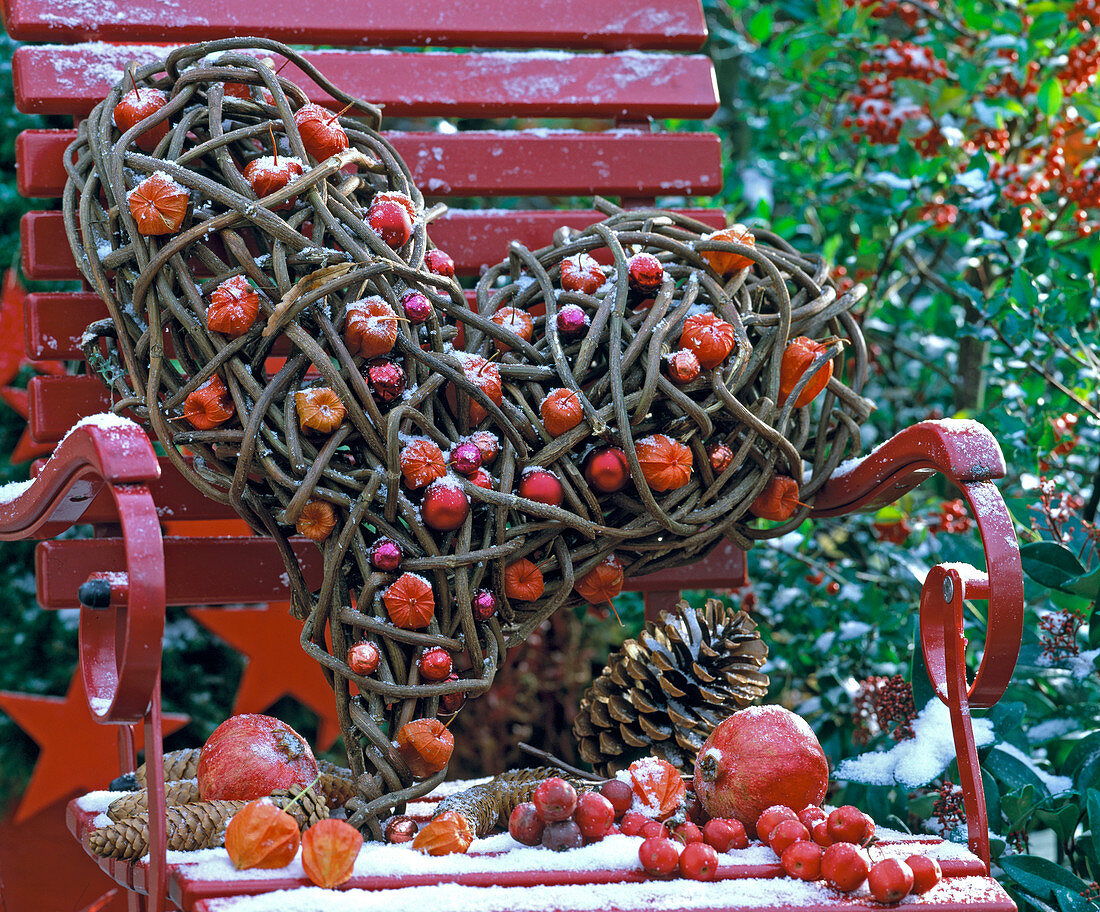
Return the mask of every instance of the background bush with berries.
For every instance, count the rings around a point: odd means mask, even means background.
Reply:
[[[1100,0],[900,0],[705,0],[724,107],[711,125],[726,142],[727,180],[722,202],[741,222],[765,222],[806,251],[822,250],[845,276],[872,289],[860,318],[875,357],[870,393],[879,406],[865,429],[865,450],[916,420],[942,416],[977,417],[998,435],[1013,474],[1000,485],[1018,522],[1029,586],[1024,650],[1010,693],[979,725],[998,874],[1025,908],[1069,912],[1100,907],[1100,736],[1098,503],[1100,499],[1100,300],[1096,280],[1100,227]],[[758,548],[750,555],[751,590],[729,594],[755,613],[770,647],[771,699],[805,715],[818,731],[833,766],[848,775],[830,802],[857,804],[883,823],[962,837],[962,808],[951,763],[926,763],[917,782],[868,772],[862,753],[922,749],[938,757],[932,694],[913,646],[920,581],[936,561],[982,561],[971,521],[951,490],[929,484],[871,518],[817,524]],[[625,595],[616,605],[622,626],[604,612],[557,616],[515,651],[511,670],[459,716],[455,772],[474,775],[528,762],[514,746],[523,739],[574,761],[571,724],[580,694],[611,648],[641,628],[641,600]],[[0,689],[62,693],[76,662],[73,619],[34,609],[29,564],[13,561],[11,547],[0,580]],[[194,746],[229,714],[242,658],[179,611],[168,618],[164,682],[167,710],[188,713],[193,721],[168,746]],[[0,716],[0,801],[8,807],[23,788],[35,756],[33,742]],[[13,168],[0,173],[3,251],[13,255],[15,216],[30,204],[15,195]],[[316,728],[308,710],[284,700],[271,710],[308,735]],[[22,419],[0,411],[0,447],[12,451]],[[9,78],[1,102],[12,138],[26,119],[12,113]],[[974,605],[973,649],[980,649],[981,605]],[[25,476],[26,466],[3,466],[3,479]]]

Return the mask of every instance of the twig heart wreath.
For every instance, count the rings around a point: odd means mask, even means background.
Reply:
[[[426,232],[432,218],[404,163],[379,133],[379,108],[339,91],[296,52],[274,41],[241,37],[185,47],[128,74],[82,124],[69,154],[63,215],[78,264],[111,313],[84,334],[87,362],[110,385],[117,405],[146,423],[178,470],[208,497],[231,505],[255,530],[274,539],[284,557],[304,649],[321,664],[333,689],[359,796],[347,805],[351,822],[379,838],[379,822],[445,776],[450,736],[438,719],[490,687],[504,652],[561,607],[610,600],[627,576],[695,562],[724,537],[743,547],[796,528],[828,474],[858,445],[858,427],[871,408],[861,396],[867,353],[851,308],[864,289],[840,294],[825,265],[763,230],[717,232],[671,211],[620,209],[598,200],[608,218],[583,232],[560,230],[550,246],[534,252],[514,243],[507,259],[481,277],[473,308]],[[289,61],[351,114],[338,116],[312,103],[265,55]],[[295,533],[314,539],[323,553],[323,581],[311,592],[290,544]]]

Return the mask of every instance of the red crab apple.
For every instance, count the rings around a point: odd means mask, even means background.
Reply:
[[[942,878],[942,871],[936,859],[922,855],[912,855],[904,860],[914,874],[914,880],[911,892],[918,895],[926,892],[939,883]]]
[[[686,845],[680,855],[679,863],[682,876],[686,878],[701,881],[714,881],[717,875],[718,861],[717,853],[714,848],[703,842],[693,842]]]
[[[821,864],[821,875],[835,889],[845,892],[855,891],[867,878],[870,868],[866,854],[858,847],[849,843],[837,843],[825,849]]]
[[[801,840],[790,844],[782,854],[781,861],[784,869],[789,876],[806,881],[814,881],[819,879],[821,875],[822,848],[812,841]]]
[[[830,812],[827,819],[827,830],[829,837],[834,843],[846,842],[862,846],[869,843],[875,832],[875,823],[871,817],[855,806],[845,805]]]
[[[797,815],[791,808],[781,805],[774,805],[764,810],[757,820],[755,828],[759,839],[765,844],[769,843],[770,835],[782,821],[797,819]]]
[[[654,836],[645,839],[639,848],[639,859],[644,870],[652,876],[662,877],[672,875],[678,868],[680,854],[674,841],[664,836]]]
[[[825,797],[828,784],[828,763],[819,741],[805,720],[782,707],[771,705],[740,710],[720,723],[705,742],[696,759],[694,778],[695,792],[709,816],[739,819],[748,829],[754,828],[762,812],[775,804],[795,809],[818,803]]]
[[[200,795],[203,800],[221,799],[250,801],[268,795],[276,789],[285,789],[293,785],[308,786],[318,775],[318,763],[307,741],[287,724],[273,717],[257,714],[239,714],[231,717],[217,727],[201,749],[197,769],[197,778]]]
[[[782,857],[787,848],[796,842],[810,840],[810,834],[806,827],[798,819],[781,821],[770,833],[768,839],[768,844],[777,855]]]
[[[739,821],[722,818],[714,818],[704,823],[703,830],[704,841],[721,853],[727,852],[731,849],[743,849],[748,847],[749,843],[744,827]]]
[[[868,875],[868,887],[875,900],[881,903],[896,903],[909,894],[913,888],[914,873],[906,862],[891,857],[880,860],[872,866]]]

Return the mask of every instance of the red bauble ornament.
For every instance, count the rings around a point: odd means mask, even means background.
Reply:
[[[496,458],[499,452],[500,447],[498,438],[492,432],[486,431],[478,431],[470,436],[469,440],[477,446],[481,452],[482,462],[483,465],[491,464]]]
[[[668,373],[669,377],[675,384],[682,385],[690,383],[697,379],[701,371],[700,363],[694,352],[686,349],[682,349],[670,354],[667,361]]]
[[[401,298],[401,303],[406,317],[412,324],[420,324],[426,322],[432,313],[432,305],[430,301],[422,292],[411,290],[404,293]]]
[[[558,311],[555,323],[560,334],[568,336],[576,336],[583,332],[589,324],[589,319],[583,308],[575,304],[567,304]]]
[[[486,470],[482,467],[468,478],[471,483],[485,489],[489,490],[493,490],[493,483],[492,478]]]
[[[250,801],[268,795],[274,790],[309,785],[318,774],[318,764],[307,741],[289,725],[273,717],[257,714],[242,714],[231,717],[217,727],[207,740],[200,752],[196,774],[200,796],[205,800],[221,799]]]
[[[450,654],[441,647],[430,647],[421,654],[418,662],[419,672],[422,680],[430,682],[438,682],[446,680],[451,673],[453,664]]]
[[[368,225],[388,245],[395,250],[401,248],[411,237],[413,229],[413,219],[410,215],[409,210],[402,202],[391,198],[380,199],[381,194],[377,194],[368,208],[367,219]]]
[[[457,445],[451,453],[451,464],[456,471],[465,476],[474,475],[482,466],[482,452],[474,442],[467,442]]]
[[[431,483],[425,493],[420,510],[425,525],[437,531],[453,531],[463,524],[470,511],[470,501],[466,494],[454,479],[441,478]]]
[[[720,723],[708,738],[697,757],[694,778],[695,793],[710,816],[738,819],[752,832],[763,810],[775,805],[797,808],[822,802],[828,786],[828,763],[820,744],[809,725],[799,716],[779,706],[759,706],[737,712]]]
[[[583,470],[585,479],[592,488],[601,493],[614,493],[624,488],[630,479],[629,465],[625,454],[619,447],[604,447],[591,452],[585,460]]]
[[[664,269],[657,257],[648,253],[637,253],[629,258],[627,262],[629,284],[631,288],[645,295],[653,295],[659,290],[664,279]]]
[[[418,832],[418,825],[412,817],[405,815],[397,815],[388,819],[384,826],[384,838],[388,844],[402,844],[412,841]]]
[[[464,704],[466,698],[464,693],[457,691],[452,693],[442,694],[439,699],[438,715],[452,715],[458,712]],[[457,674],[452,673],[445,679],[449,683],[460,680]]]
[[[387,538],[377,540],[371,549],[369,557],[373,568],[383,572],[392,572],[398,569],[403,559],[403,550],[397,542]]]
[[[281,159],[270,156],[264,156],[253,160],[246,166],[243,175],[257,196],[262,198],[279,191],[305,172],[301,159],[285,156]],[[273,207],[274,211],[283,211],[293,207],[297,198],[291,198]]]
[[[294,119],[306,151],[316,162],[320,162],[349,148],[348,138],[336,115],[317,104],[307,103],[295,113]]]
[[[136,124],[157,112],[167,104],[167,98],[160,90],[150,87],[134,88],[122,97],[113,110],[113,120],[117,128],[122,132],[126,132]],[[135,144],[143,151],[151,153],[169,131],[169,122],[165,120],[139,134],[135,139]]]
[[[388,404],[398,399],[403,395],[406,385],[406,376],[402,367],[395,362],[383,360],[372,363],[368,368],[367,373],[368,385],[373,396],[379,403]]]
[[[381,656],[378,647],[370,641],[360,641],[349,649],[347,659],[349,668],[357,675],[366,676],[374,673],[380,665]]]
[[[491,402],[499,407],[503,400],[500,372],[496,366],[481,356],[455,352],[456,356],[460,359],[466,380],[486,394]],[[468,413],[470,425],[477,425],[484,421],[488,414],[484,407],[471,396],[468,400]],[[449,383],[446,389],[446,401],[452,413],[457,416],[457,392],[453,383]]]
[[[430,273],[444,277],[454,278],[455,274],[455,264],[453,258],[441,249],[435,248],[426,251],[424,257],[424,265]]]
[[[524,473],[517,490],[517,494],[523,498],[540,503],[556,507],[560,506],[564,498],[564,490],[559,479],[552,473],[543,469],[534,469]]]

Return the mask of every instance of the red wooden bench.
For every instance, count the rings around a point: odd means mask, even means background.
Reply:
[[[709,132],[653,132],[650,119],[704,120],[718,104],[712,65],[699,51],[707,33],[699,0],[651,2],[540,0],[520,4],[483,0],[458,5],[418,0],[402,4],[350,4],[338,10],[315,0],[271,0],[267,4],[114,0],[69,6],[47,0],[2,0],[6,29],[15,39],[52,44],[20,47],[12,64],[19,109],[80,118],[107,92],[130,60],[164,56],[164,46],[239,33],[341,47],[430,48],[430,52],[322,50],[308,55],[328,77],[354,94],[384,104],[387,117],[500,120],[499,129],[459,132],[429,123],[389,135],[427,196],[444,198],[614,196],[626,205],[717,192],[723,179],[719,137]],[[74,608],[82,584],[110,585],[110,609],[81,608],[81,666],[94,715],[103,722],[145,723],[151,765],[159,765],[159,643],[165,605],[221,605],[286,599],[276,549],[259,537],[210,540],[200,535],[163,535],[157,520],[172,519],[178,532],[192,522],[236,519],[227,509],[202,498],[161,459],[138,429],[91,421],[70,435],[25,494],[0,506],[0,538],[48,538],[77,521],[96,524],[94,539],[41,542],[37,555],[38,599],[44,608]],[[928,577],[921,603],[922,636],[930,673],[952,714],[975,857],[951,872],[962,879],[988,871],[988,835],[968,706],[991,706],[1008,682],[1020,640],[1023,584],[1011,521],[990,481],[1005,471],[996,441],[974,424],[919,425],[878,451],[856,470],[835,478],[817,497],[815,513],[826,517],[891,501],[937,470],[955,482],[970,503],[986,546],[987,573],[938,568]],[[456,209],[432,225],[432,236],[467,277],[502,258],[513,238],[535,249],[561,224],[581,226],[597,219],[595,211]],[[125,887],[150,895],[150,908],[163,909],[167,893],[184,909],[214,909],[214,897],[300,885],[295,879],[233,886],[185,864],[167,865],[156,824],[148,863],[100,863]],[[32,294],[26,312],[28,354],[34,359],[79,359],[82,329],[107,311],[93,294],[77,292]],[[58,442],[77,421],[110,407],[106,392],[94,376],[36,377],[30,385],[31,432],[38,442]],[[65,180],[63,154],[74,130],[25,131],[17,140],[20,191],[29,196],[58,197]],[[31,279],[79,279],[57,211],[31,212],[23,220],[23,269]],[[652,612],[674,599],[680,588],[735,586],[744,582],[744,554],[726,547],[690,570],[633,580]],[[962,599],[989,598],[989,626],[984,660],[972,686],[965,679]],[[1011,909],[1007,896],[990,886],[984,900],[960,894],[942,906]],[[70,826],[79,836],[95,816],[76,802],[70,806]],[[776,871],[758,867],[737,871],[737,876],[774,877]],[[585,130],[557,130],[561,119],[582,120]],[[718,227],[726,222],[721,212],[696,213]],[[315,548],[301,548],[302,561],[316,562]]]

